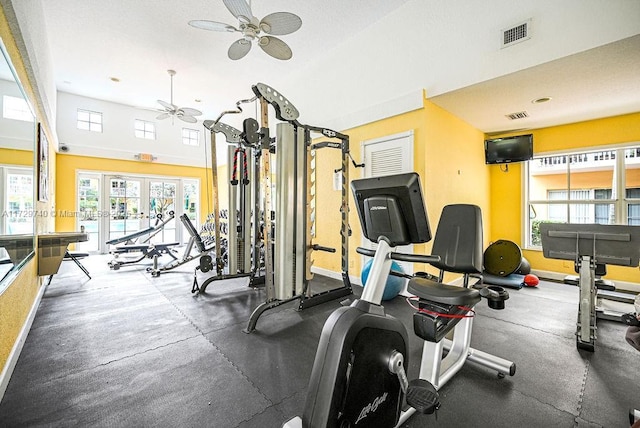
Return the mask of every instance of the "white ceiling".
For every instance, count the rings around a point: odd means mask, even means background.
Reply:
[[[252,11],[259,19],[273,12],[286,11],[299,15],[303,21],[302,29],[292,34],[279,37],[293,49],[293,58],[286,62],[269,57],[255,44],[247,56],[237,62],[226,57],[229,46],[240,37],[238,33],[211,32],[190,27],[187,22],[199,19],[223,22],[238,27],[238,22],[220,0],[108,0],[58,0],[43,2],[47,28],[55,71],[55,79],[58,90],[145,108],[158,108],[157,99],[169,101],[170,83],[167,69],[177,70],[174,80],[174,100],[177,105],[196,108],[205,112],[204,118],[215,118],[221,112],[234,106],[237,100],[252,96],[251,85],[261,81],[275,86],[274,80],[281,81],[290,73],[368,26],[403,4],[407,0],[369,0],[365,3],[340,0],[291,1],[281,0],[256,0],[252,2]],[[110,82],[109,77],[119,77],[120,83]]]
[[[274,60],[255,46],[246,57],[236,62],[227,58],[227,50],[239,33],[211,32],[188,27],[189,20],[202,19],[238,24],[221,0],[41,0],[55,84],[57,90],[152,110],[159,107],[156,100],[170,100],[168,68],[178,71],[174,79],[174,102],[181,107],[192,107],[204,111],[203,119],[214,119],[241,99],[252,96],[250,86],[261,81],[281,90],[300,110],[303,122],[326,126],[338,124],[340,130],[358,124],[340,121],[341,117],[388,104],[424,89],[431,100],[484,132],[540,127],[640,111],[640,2],[624,0],[489,0],[482,2],[467,0],[252,0],[253,14],[260,18],[272,12],[285,11],[299,15],[304,23],[298,32],[280,37],[294,50],[290,61]],[[532,39],[503,50],[498,47],[501,30],[530,17],[532,21]],[[527,110],[530,118],[510,122],[504,114]],[[542,97],[552,97],[549,103],[532,105],[531,100]],[[376,120],[376,116],[364,114],[361,121]],[[117,77],[121,82],[113,83],[109,77]]]
[[[639,35],[542,64],[514,73],[433,97],[431,101],[452,112],[462,119],[487,133],[496,133],[507,130],[533,129],[551,125],[570,123],[640,111],[640,35]],[[522,119],[510,120],[506,115],[524,111],[530,116]],[[543,97],[551,98],[549,102],[539,103],[532,102]]]

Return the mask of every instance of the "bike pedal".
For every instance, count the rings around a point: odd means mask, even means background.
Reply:
[[[437,410],[440,406],[439,394],[431,383],[422,379],[415,379],[410,381],[407,389],[406,398],[407,404],[416,409],[417,412],[424,414],[430,414]]]

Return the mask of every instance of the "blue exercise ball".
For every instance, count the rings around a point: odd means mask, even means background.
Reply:
[[[385,289],[382,297],[382,301],[394,299],[402,290],[404,285],[405,279],[400,277],[389,274],[388,278],[386,282]],[[361,281],[364,288],[373,262],[372,258],[365,263],[361,273]],[[394,261],[392,261],[391,270],[403,273],[405,272],[400,265]]]

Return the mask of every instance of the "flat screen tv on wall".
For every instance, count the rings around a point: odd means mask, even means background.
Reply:
[[[533,139],[532,134],[523,135],[485,140],[484,144],[485,152],[485,160],[486,164],[499,164],[524,161],[529,160],[533,157]]]

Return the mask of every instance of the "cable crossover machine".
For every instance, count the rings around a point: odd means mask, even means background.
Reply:
[[[244,332],[249,333],[255,330],[258,319],[264,312],[289,302],[298,301],[298,311],[310,307],[352,294],[352,289],[348,273],[348,240],[350,233],[348,222],[348,208],[349,159],[359,168],[349,153],[349,136],[326,128],[300,124],[298,110],[288,99],[266,84],[258,83],[251,87],[255,97],[236,102],[236,109],[223,112],[215,121],[205,120],[204,127],[211,132],[211,145],[214,223],[219,224],[218,178],[215,166],[216,158],[216,133],[223,133],[228,144],[230,190],[229,195],[227,264],[221,259],[218,244],[212,256],[202,256],[196,271],[215,273],[200,284],[194,279],[193,293],[204,293],[211,282],[236,277],[249,276],[250,286],[265,285],[266,300],[253,311]],[[341,167],[335,172],[341,172],[341,265],[342,285],[332,289],[314,292],[310,283],[314,276],[311,271],[313,251],[337,252],[333,249],[314,243],[316,214],[316,151],[322,148],[341,149],[342,157]],[[242,112],[241,104],[255,101],[260,103],[260,123],[252,118],[244,119],[242,131],[219,121],[225,114]],[[277,120],[275,138],[271,137],[268,105],[273,107]],[[312,144],[312,133],[319,134],[332,140]],[[216,227],[214,241],[220,242],[220,227]],[[277,166],[275,174],[271,166],[272,155]]]

